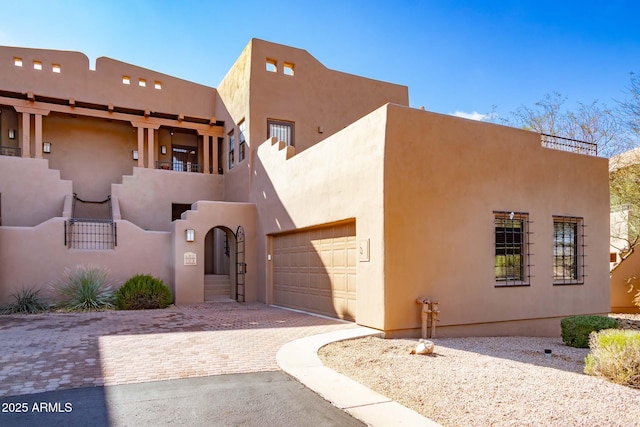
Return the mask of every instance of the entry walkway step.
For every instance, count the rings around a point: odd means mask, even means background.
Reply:
[[[205,301],[211,301],[220,299],[220,297],[230,297],[231,293],[231,284],[229,275],[205,275],[204,282],[205,297]]]

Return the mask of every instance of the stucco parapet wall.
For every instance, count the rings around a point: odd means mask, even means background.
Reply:
[[[104,105],[108,104],[129,108],[180,114],[196,117],[213,117],[215,109],[216,89],[184,80],[151,70],[105,57],[101,57],[96,60],[95,70],[90,69],[89,60],[87,56],[79,52],[13,47],[0,47],[0,89],[12,92],[25,93],[30,92],[37,95]],[[22,66],[15,66],[15,59],[21,59]],[[123,77],[129,77],[129,84],[123,84]],[[39,63],[40,69],[34,69],[34,63]],[[140,86],[142,80],[146,86]]]
[[[374,212],[381,212],[382,208],[384,151],[386,118],[386,105],[377,109],[343,129],[292,157],[289,147],[283,148],[281,142],[268,139],[258,147],[256,168],[250,198],[260,205],[259,211],[269,211],[268,219],[261,214],[259,220],[266,225],[267,220],[270,225],[264,231],[271,233],[335,222],[351,218],[369,217]],[[365,222],[360,222],[357,227],[367,229]]]
[[[122,184],[112,184],[111,189],[112,198],[118,198],[121,217],[130,221],[145,229],[164,231],[168,231],[170,227],[171,211],[172,203],[185,204],[191,204],[199,200],[224,200],[224,176],[215,174],[187,172],[134,167],[132,175],[123,176]]]
[[[271,55],[278,58],[269,58],[277,61],[278,73],[282,73],[282,69],[285,62],[293,62],[295,67],[304,68],[303,65],[315,68],[321,68],[326,72],[331,73],[342,79],[361,82],[365,82],[373,87],[396,87],[402,95],[399,97],[405,102],[399,105],[408,105],[408,86],[366,77],[332,69],[327,67],[307,50],[276,43],[261,39],[256,38],[252,38],[245,50],[251,46],[251,51],[256,60],[255,70],[264,69],[265,53],[270,51]],[[343,90],[350,90],[348,84]],[[393,101],[400,102],[400,99]]]
[[[593,159],[592,162],[605,163],[609,162],[609,159],[588,154],[557,149],[543,146],[540,133],[532,131],[499,124],[486,122],[418,109],[394,103],[388,103],[390,126],[397,126],[396,120],[406,114],[415,114],[415,116],[404,116],[420,119],[420,115],[426,120],[432,123],[432,128],[436,129],[439,125],[443,130],[450,126],[464,126],[477,132],[473,139],[481,143],[484,138],[491,137],[494,141],[496,136],[501,140],[509,140],[516,144],[525,144],[542,152],[549,151],[559,156],[567,156],[576,158]],[[388,141],[388,149],[395,149],[391,141]],[[640,148],[636,154],[638,160],[640,160]]]
[[[73,194],[73,181],[61,179],[59,170],[49,169],[49,159],[38,159],[8,156],[0,156],[0,192],[2,196],[2,224],[10,226],[34,226],[51,218],[60,216],[64,208],[65,197]]]

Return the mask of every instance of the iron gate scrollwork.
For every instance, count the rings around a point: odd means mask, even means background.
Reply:
[[[236,301],[241,302],[245,302],[245,276],[247,268],[245,260],[245,237],[244,228],[240,225],[237,229],[235,234],[237,246],[236,247]]]

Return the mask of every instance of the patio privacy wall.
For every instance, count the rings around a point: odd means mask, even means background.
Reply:
[[[109,269],[109,278],[113,284],[113,289],[117,288],[128,278],[138,273],[154,275],[169,284],[172,282],[171,271],[172,264],[171,245],[171,233],[163,232],[145,231],[125,220],[117,221],[118,239],[116,250],[98,251],[70,249],[64,245],[64,223],[67,218],[56,217],[34,227],[0,227],[0,301],[10,301],[10,295],[25,289],[33,288],[42,290],[42,296],[48,300],[55,301],[59,296],[50,289],[50,285],[58,279],[62,278],[65,268],[72,268],[81,264],[90,264]]]

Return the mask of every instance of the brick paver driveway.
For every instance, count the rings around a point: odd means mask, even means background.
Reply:
[[[225,374],[279,370],[274,355],[283,344],[298,338],[357,326],[352,324],[277,308],[258,303],[239,304],[234,302],[225,302],[173,307],[163,310],[131,311],[112,311],[93,313],[58,313],[0,316],[0,397],[35,393],[71,388],[121,384]]]

